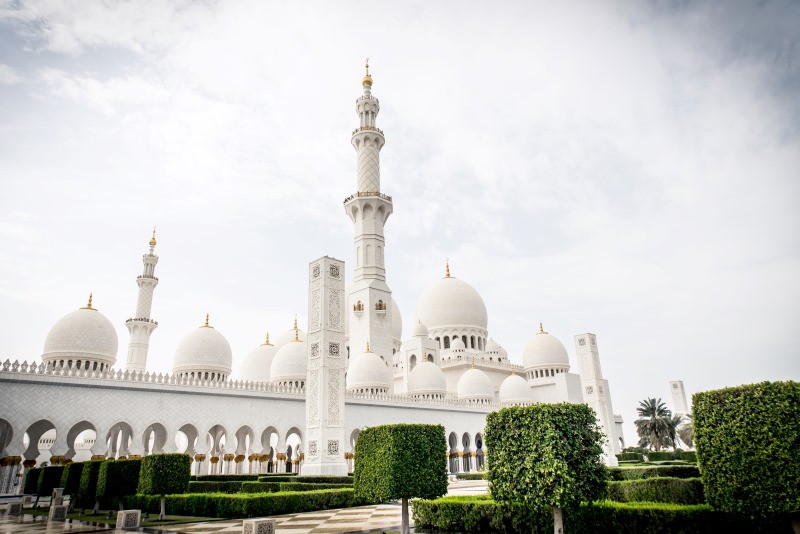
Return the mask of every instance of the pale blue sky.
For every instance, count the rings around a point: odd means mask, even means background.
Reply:
[[[668,380],[683,379],[689,392],[763,380],[800,379],[800,357],[794,337],[800,318],[800,72],[798,56],[800,5],[796,2],[335,2],[114,2],[0,0],[0,285],[0,359],[37,359],[51,324],[95,294],[95,305],[119,328],[119,364],[124,363],[128,338],[123,322],[134,313],[140,261],[153,225],[158,225],[159,279],[152,316],[161,323],[151,339],[150,369],[169,370],[176,343],[208,313],[234,349],[234,367],[268,330],[276,334],[289,329],[295,312],[305,324],[307,262],[325,254],[351,261],[353,230],[340,202],[355,190],[355,153],[350,145],[364,57],[369,55],[387,143],[382,153],[382,190],[394,197],[395,212],[386,225],[388,277],[409,333],[418,296],[442,273],[448,256],[453,274],[474,286],[487,302],[490,333],[517,362],[540,321],[567,346],[575,369],[573,334],[597,333],[605,377],[610,378],[615,411],[632,422],[637,401],[650,395],[670,401]],[[630,423],[625,438],[636,441]]]

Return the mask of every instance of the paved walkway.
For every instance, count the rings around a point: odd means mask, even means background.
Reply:
[[[385,530],[400,530],[401,520],[401,507],[399,502],[379,505],[274,516],[277,534],[336,533],[355,533],[378,532]],[[48,523],[46,517],[24,516],[7,516],[3,513],[0,517],[0,534],[51,534],[58,532],[69,534],[104,532],[114,532],[116,528],[105,525],[92,526],[78,522],[66,523]],[[189,523],[179,525],[142,528],[138,530],[145,534],[173,534],[177,533],[196,534],[237,534],[242,532],[242,519],[237,520]],[[450,481],[447,495],[479,495],[487,492],[487,483],[483,481]]]

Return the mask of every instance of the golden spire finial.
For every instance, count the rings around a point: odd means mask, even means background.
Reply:
[[[262,344],[264,345],[271,345],[269,338],[269,332],[267,332],[266,335],[265,343]]]
[[[367,341],[366,344],[366,348],[365,352],[371,352],[370,347],[369,341]]]
[[[447,278],[451,277],[450,273],[449,264],[449,258],[446,258],[446,276]]]
[[[546,334],[548,333],[544,331],[543,328],[542,322],[540,320],[539,325],[539,332],[536,334]]]
[[[297,322],[297,317],[296,315],[294,319],[293,330],[294,328],[295,337],[294,341],[299,341],[299,334]]]
[[[372,79],[369,73],[369,58],[366,58],[365,63],[365,75],[363,79],[362,80],[362,86],[367,87],[371,87],[372,85]]]
[[[149,241],[149,245],[152,247],[156,246],[157,243],[155,235],[156,233],[156,227],[154,226],[151,240]]]
[[[202,327],[210,328],[209,321],[209,313],[206,313],[205,319],[205,323]]]
[[[87,305],[81,309],[85,309],[94,310],[94,309],[92,306],[93,294],[90,292]]]
[[[512,365],[512,376],[515,375],[515,369]]]
[[[475,358],[473,355],[472,359],[472,363],[471,368],[474,369],[475,369]]]

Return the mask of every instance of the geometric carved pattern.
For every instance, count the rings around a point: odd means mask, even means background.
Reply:
[[[320,289],[314,289],[312,292],[310,316],[309,318],[310,322],[309,329],[311,331],[316,331],[320,329],[321,301]]]
[[[586,344],[586,339],[584,338],[580,338],[579,341],[579,346],[585,346]]]
[[[338,266],[333,264],[330,266],[329,273],[330,271],[330,276],[334,278],[339,278],[340,276],[340,270]]]
[[[311,358],[316,358],[320,356],[319,349],[319,343],[314,343],[310,345],[310,354]]]
[[[330,342],[329,345],[329,355],[332,357],[337,357],[337,359],[340,355],[340,348],[339,343]]]
[[[48,521],[66,521],[67,517],[67,505],[55,505],[50,507],[48,517]]]
[[[319,386],[318,388],[319,369],[315,369],[313,370],[309,370],[308,375],[308,384],[307,391],[309,392],[308,401],[309,405],[307,406],[308,414],[308,425],[313,426],[319,424],[319,415],[318,408],[319,410],[318,394]]]
[[[141,510],[119,510],[117,517],[116,527],[124,529],[128,528],[133,529],[139,528],[141,514]]]
[[[256,519],[254,520],[243,520],[242,533],[245,534],[275,534],[275,521],[271,519]]]
[[[313,278],[318,278],[320,274],[320,268],[319,264],[315,264],[313,268]]]
[[[318,453],[317,442],[316,440],[313,440],[309,442],[309,456],[312,457],[316,457]]]
[[[591,386],[587,386],[586,388],[586,392],[588,395],[592,395],[594,392],[594,388]]]
[[[340,420],[339,401],[340,394],[339,387],[339,376],[340,370],[330,369],[328,372],[328,393],[329,397],[328,408],[328,425],[337,426],[341,424]]]
[[[338,440],[328,440],[327,445],[327,454],[330,456],[335,456],[339,454],[339,444]]]
[[[357,161],[358,175],[358,192],[380,192],[379,153],[377,147],[373,146],[364,146],[358,153]]]
[[[329,327],[334,330],[341,330],[341,312],[339,292],[335,289],[331,289],[329,295]]]
[[[23,502],[14,502],[12,503],[8,503],[6,509],[6,514],[10,516],[11,515],[21,515],[23,512]]]

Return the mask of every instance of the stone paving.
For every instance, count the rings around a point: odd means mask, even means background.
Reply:
[[[335,533],[356,533],[379,532],[386,530],[399,530],[401,522],[401,508],[399,502],[379,505],[274,516],[277,534]],[[104,532],[116,532],[115,527],[102,524],[94,526],[78,522],[67,523],[61,522],[48,523],[46,517],[22,516],[7,516],[3,513],[0,517],[0,534],[48,534],[59,533],[70,534]],[[181,525],[140,528],[139,532],[146,534],[174,534],[178,533],[195,534],[237,534],[242,532],[242,520],[231,520],[180,524]],[[483,481],[450,481],[447,495],[479,495],[487,492],[487,483]]]

